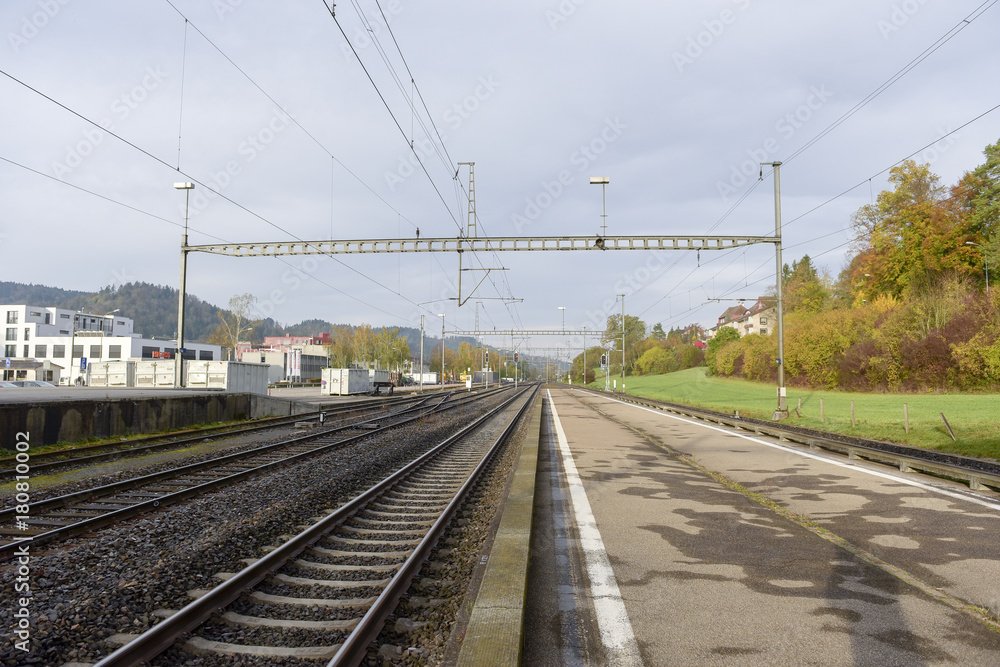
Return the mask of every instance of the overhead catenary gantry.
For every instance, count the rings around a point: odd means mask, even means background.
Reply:
[[[298,255],[324,255],[447,252],[459,253],[461,273],[461,258],[463,252],[612,251],[629,250],[633,251],[682,250],[690,251],[734,249],[759,244],[774,244],[776,249],[778,367],[779,371],[778,402],[775,419],[787,417],[783,368],[783,313],[781,281],[781,231],[779,162],[773,162],[775,181],[775,236],[726,235],[722,236],[669,236],[657,235],[623,236],[483,237],[462,234],[453,238],[419,238],[293,241],[187,245],[187,219],[182,240],[182,274],[186,271],[186,255],[191,252],[201,252],[233,257],[272,257]],[[178,342],[182,341],[184,333],[183,312],[184,275],[182,275],[178,327]],[[474,216],[474,210],[470,210],[470,217]],[[463,304],[460,293],[459,306]]]
[[[724,250],[764,243],[775,243],[777,238],[770,236],[673,236],[645,235],[596,237],[591,236],[531,237],[480,237],[371,239],[214,244],[186,246],[186,252],[202,252],[233,257],[270,257],[274,256],[441,252],[580,251],[635,250]]]

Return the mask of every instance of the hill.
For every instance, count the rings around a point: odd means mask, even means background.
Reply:
[[[123,284],[115,288],[109,286],[95,293],[39,285],[0,281],[0,303],[48,306],[105,314],[115,310],[134,321],[135,332],[147,338],[173,338],[176,334],[177,306],[177,288],[140,282]],[[185,335],[188,340],[204,343],[219,324],[219,313],[227,310],[188,294],[185,311]],[[308,319],[297,324],[285,325],[267,317],[255,328],[254,341],[261,342],[265,336],[315,336],[333,329],[334,324],[320,319]],[[412,354],[419,355],[420,343],[420,332],[418,328],[400,327],[400,334],[406,337]],[[429,328],[425,332],[425,356],[429,356],[436,339]],[[447,347],[457,349],[460,341],[473,339],[449,337]]]

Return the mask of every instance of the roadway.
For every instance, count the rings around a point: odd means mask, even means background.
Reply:
[[[541,437],[522,664],[571,665],[809,664],[848,665],[1000,664],[1000,631],[979,609],[1000,615],[1000,494],[972,491],[962,485],[825,454],[568,389],[553,389]]]

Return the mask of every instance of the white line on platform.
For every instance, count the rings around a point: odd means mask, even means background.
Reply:
[[[601,640],[607,652],[608,664],[618,666],[643,665],[640,653],[624,603],[587,496],[573,459],[566,436],[550,393],[547,389],[547,396],[558,441],[575,520],[584,554]]]
[[[779,450],[857,471],[870,475],[902,483],[941,495],[962,500],[983,506],[1000,512],[1000,504],[985,498],[977,497],[920,482],[904,476],[870,469],[854,463],[839,461],[826,456],[805,451],[798,448],[770,442],[718,426],[707,424],[654,409],[603,396],[599,396],[606,400],[693,425],[713,430]]]

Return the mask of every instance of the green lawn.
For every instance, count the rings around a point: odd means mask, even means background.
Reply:
[[[1000,394],[871,394],[789,388],[787,392],[787,403],[791,416],[788,423],[812,428],[907,444],[970,456],[1000,459]],[[726,412],[740,411],[741,415],[770,419],[777,404],[776,386],[728,378],[708,377],[702,367],[664,375],[626,377],[626,389],[629,394]],[[946,417],[957,438],[955,443],[945,428],[941,413]],[[904,403],[908,406],[910,433],[904,431]],[[590,386],[603,389],[604,383],[602,376]],[[856,426],[851,426],[851,401],[854,405]],[[801,398],[801,416],[795,414]],[[820,420],[821,400],[825,421]]]

